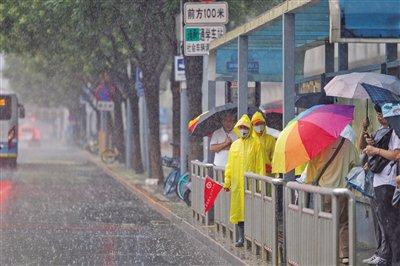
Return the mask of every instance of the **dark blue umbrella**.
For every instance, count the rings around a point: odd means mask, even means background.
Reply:
[[[400,97],[388,90],[382,88],[367,84],[363,83],[363,86],[367,92],[371,99],[373,103],[381,107],[383,115],[388,122],[390,126],[394,130],[396,134],[400,137]]]
[[[381,106],[386,103],[395,103],[400,102],[400,97],[392,92],[386,89],[368,84],[364,83],[362,83],[362,85],[370,97],[373,103],[378,105]]]

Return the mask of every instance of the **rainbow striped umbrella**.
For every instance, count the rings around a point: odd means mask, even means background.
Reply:
[[[327,105],[320,105],[314,106],[301,113],[291,121],[288,124],[282,131],[277,140],[274,153],[272,165],[274,173],[286,173],[292,170],[296,167],[309,161],[315,157],[337,139],[344,128],[353,121],[354,106],[348,105],[342,105],[331,104]]]

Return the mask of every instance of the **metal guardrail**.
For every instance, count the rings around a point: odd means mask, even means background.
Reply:
[[[196,221],[202,224],[207,226],[213,223],[213,217],[214,213],[212,208],[207,214],[204,214],[204,186],[205,182],[204,180],[206,176],[213,178],[213,164],[204,163],[196,160],[191,162],[191,171],[192,193],[191,191],[192,197],[192,203],[191,205],[193,217]]]
[[[266,176],[262,176],[251,173],[245,173],[245,230],[246,246],[248,247],[250,241],[253,254],[261,254],[263,260],[267,260],[268,258],[272,258],[272,265],[278,265],[278,233],[279,229],[278,222],[278,188],[283,186],[283,180]]]
[[[251,247],[253,254],[260,254],[265,261],[271,259],[272,265],[284,264],[295,265],[339,265],[339,200],[348,204],[349,228],[349,257],[350,265],[355,265],[356,258],[355,247],[356,243],[355,212],[355,202],[354,195],[347,189],[335,189],[325,188],[291,182],[285,184],[283,180],[265,176],[261,176],[251,173],[245,173],[245,231],[246,247]],[[224,181],[224,168],[215,166],[197,161],[191,161],[192,189],[192,203],[193,217],[202,224],[208,225],[214,222],[218,235],[236,242],[237,235],[236,227],[230,223],[230,193],[222,191],[216,199],[213,210],[213,221],[209,214],[204,215],[204,178],[208,175],[222,185]],[[282,189],[284,190],[283,200],[278,192]],[[282,213],[279,208],[283,208]]]
[[[331,189],[301,184],[294,182],[288,182],[285,187],[284,197],[285,225],[285,250],[287,263],[291,265],[339,265],[339,198],[345,197],[348,204],[349,224],[349,255],[350,265],[355,265],[355,202],[353,194],[347,189]],[[324,205],[330,197],[330,210],[325,209]]]
[[[222,191],[218,196],[215,202],[214,207],[214,221],[216,228],[218,234],[223,237],[229,238],[232,242],[236,240],[236,233],[235,226],[230,223],[230,192]],[[223,186],[224,180],[224,167],[214,166],[214,180]]]

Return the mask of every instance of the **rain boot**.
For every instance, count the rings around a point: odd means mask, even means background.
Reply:
[[[238,226],[238,231],[239,237],[238,235],[238,240],[235,244],[235,247],[243,247],[244,245],[244,222],[239,222],[237,226]]]

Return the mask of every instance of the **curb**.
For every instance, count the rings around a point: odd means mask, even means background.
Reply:
[[[183,219],[161,204],[156,198],[149,194],[145,191],[137,186],[129,183],[125,179],[120,176],[109,167],[95,160],[91,154],[86,153],[88,159],[97,166],[104,172],[122,185],[131,192],[139,196],[140,201],[141,200],[174,224],[179,225],[177,228],[181,230],[203,244],[209,247],[217,254],[222,257],[232,265],[248,265],[248,264],[231,252],[218,242],[202,232],[197,228]]]

